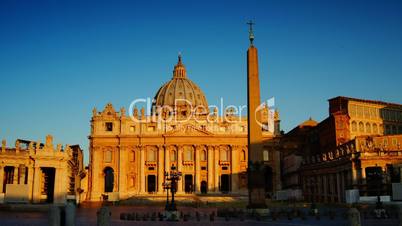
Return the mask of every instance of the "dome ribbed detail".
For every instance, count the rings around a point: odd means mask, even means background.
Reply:
[[[172,79],[163,85],[157,92],[154,98],[153,108],[152,110],[153,112],[156,107],[171,106],[174,110],[176,106],[178,110],[192,107],[201,106],[208,110],[208,104],[204,94],[200,88],[193,82],[187,78],[186,70],[180,55],[179,56],[178,63],[175,65]]]

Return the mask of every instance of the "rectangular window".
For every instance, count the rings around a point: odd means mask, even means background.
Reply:
[[[113,123],[111,122],[107,122],[106,121],[105,126],[106,131],[110,131],[109,132],[113,131]]]
[[[112,160],[112,152],[110,150],[106,150],[108,151],[105,151],[104,155],[104,159],[106,163],[110,163]]]
[[[4,179],[3,188],[2,188],[4,193],[6,189],[6,184],[13,184],[14,178],[14,167],[12,166],[7,166],[5,167],[4,168]]]
[[[148,132],[154,132],[156,129],[156,127],[154,126],[148,126],[147,129]]]

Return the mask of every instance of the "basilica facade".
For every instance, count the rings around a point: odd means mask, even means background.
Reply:
[[[247,172],[248,160],[247,137],[247,117],[236,114],[230,108],[219,115],[216,108],[210,109],[203,91],[187,77],[186,69],[179,55],[179,61],[175,66],[171,80],[167,82],[156,92],[150,113],[146,116],[144,108],[139,110],[135,107],[127,112],[123,107],[118,112],[110,102],[101,112],[94,109],[91,121],[91,132],[89,138],[90,161],[88,174],[88,200],[98,201],[107,195],[109,200],[120,200],[143,195],[162,195],[166,192],[162,185],[165,181],[165,174],[173,170],[181,172],[182,176],[177,185],[177,194],[232,194],[247,195]],[[268,196],[280,188],[279,153],[275,147],[279,133],[279,117],[277,112],[271,114],[266,104],[261,110],[262,120],[263,148],[261,154],[265,170],[265,190]]]

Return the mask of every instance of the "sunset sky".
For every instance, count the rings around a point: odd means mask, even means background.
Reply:
[[[173,68],[177,61],[178,51],[182,54],[188,77],[203,90],[210,104],[218,104],[222,97],[225,104],[246,105],[246,52],[249,44],[247,20],[255,20],[255,44],[259,51],[261,94],[263,100],[273,97],[281,116],[281,129],[288,131],[311,116],[319,122],[328,115],[327,99],[337,96],[345,96],[402,103],[402,1],[356,1],[326,0],[304,1],[91,1],[27,1],[2,0],[0,4],[0,84],[1,90],[0,137],[13,146],[15,139],[44,140],[47,134],[53,134],[56,143],[79,144],[87,151],[92,107],[102,110],[109,101],[118,109],[124,106],[127,110],[131,101],[137,98],[153,97],[160,86],[171,78]]]

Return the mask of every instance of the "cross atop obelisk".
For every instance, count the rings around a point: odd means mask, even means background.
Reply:
[[[254,38],[253,29],[253,25],[255,25],[255,23],[251,20],[250,19],[247,23],[249,26],[249,36],[250,44],[252,47]]]

